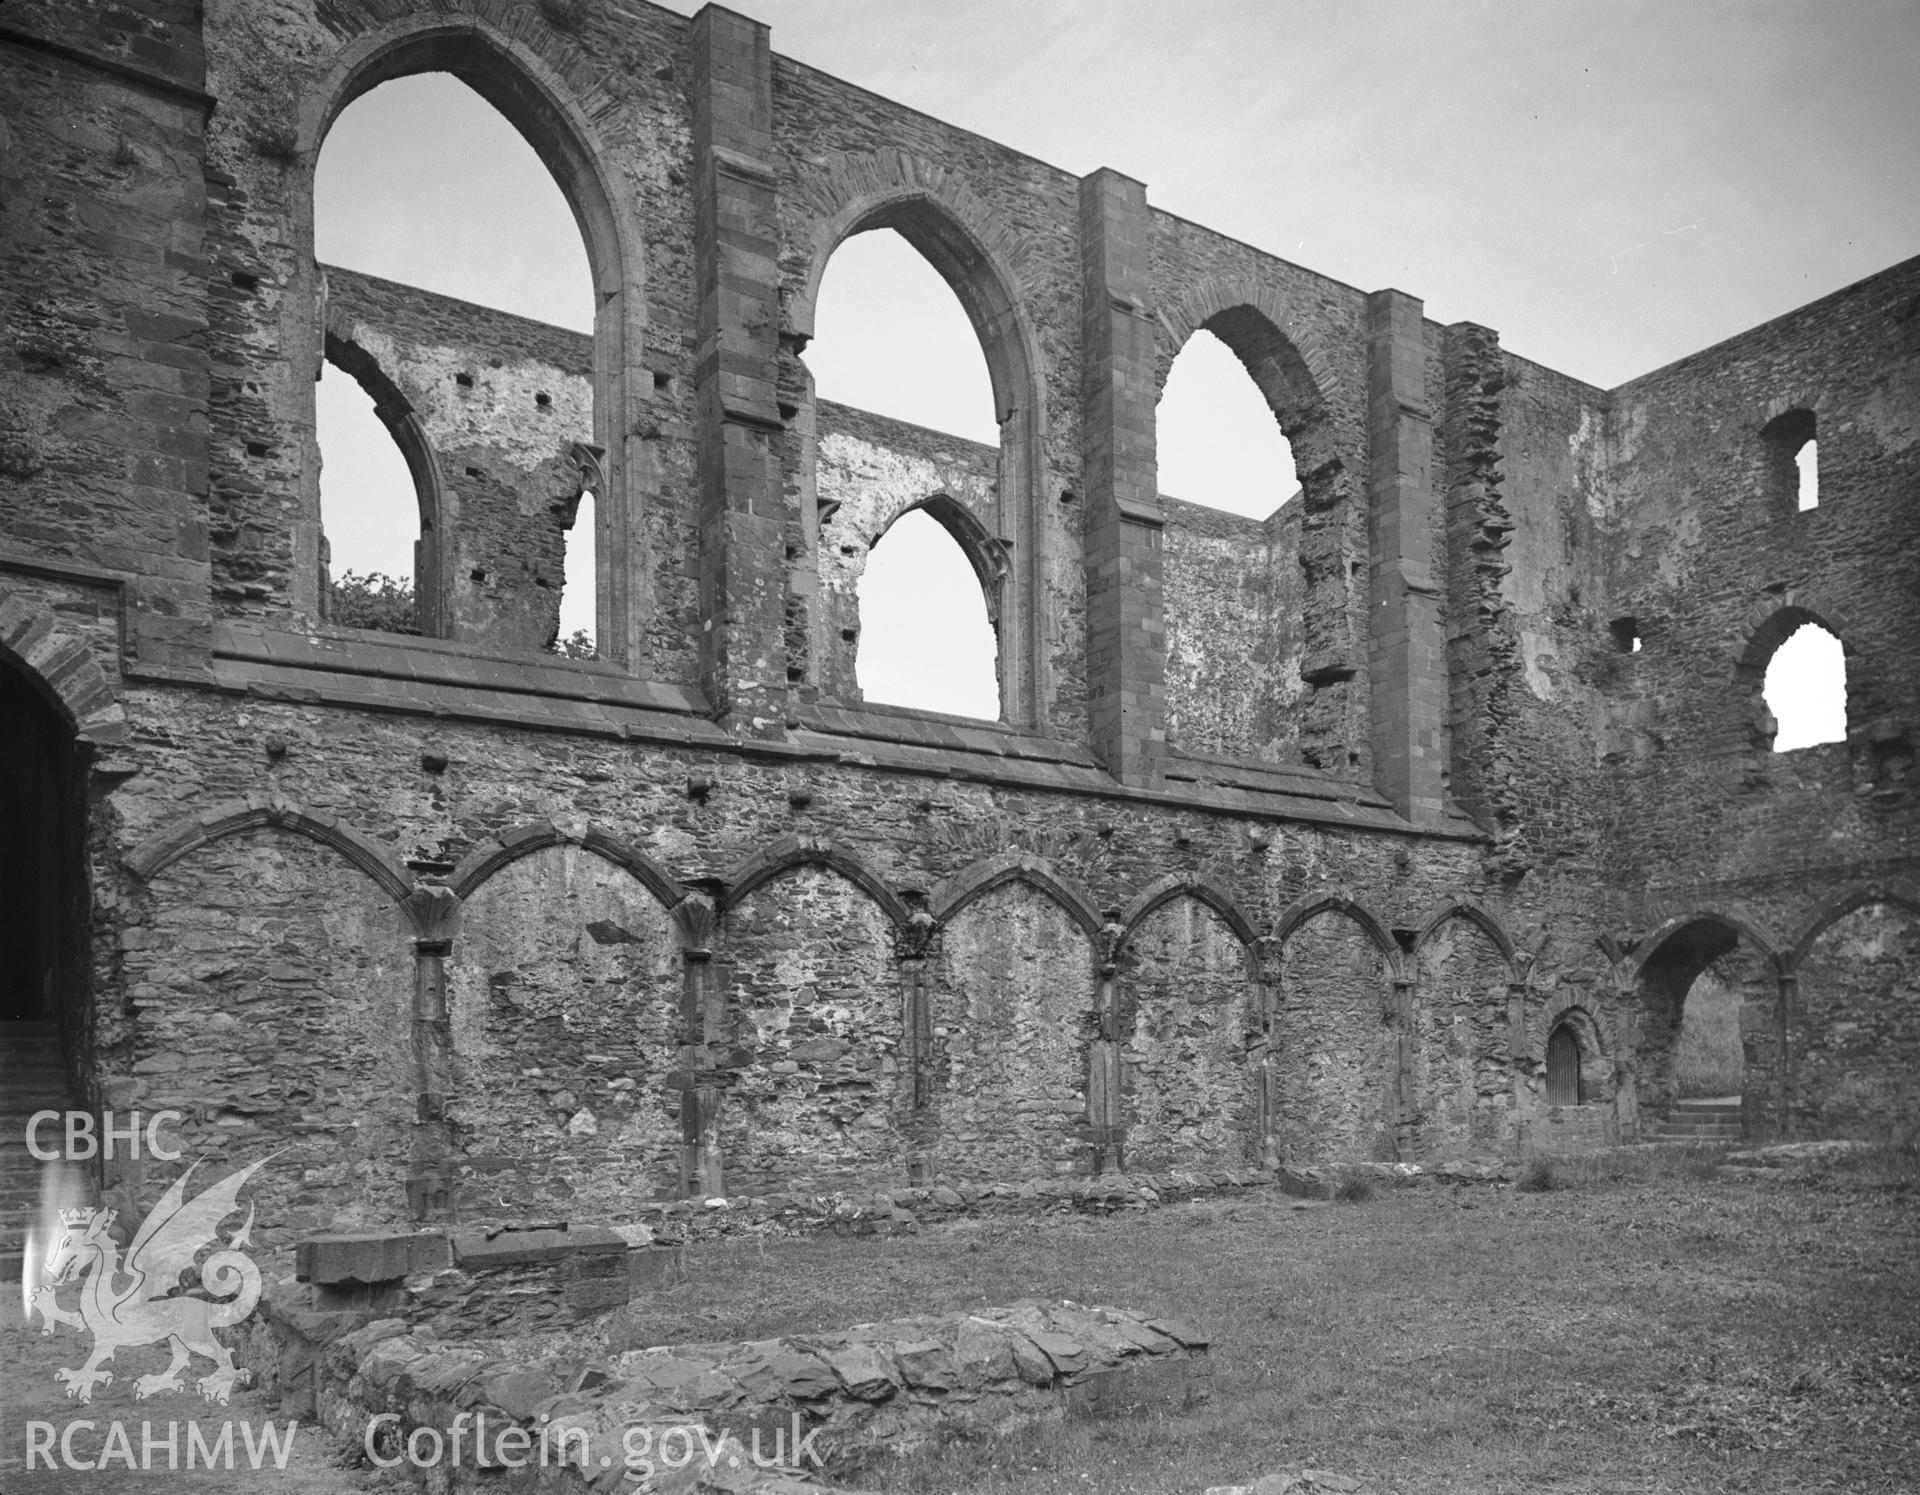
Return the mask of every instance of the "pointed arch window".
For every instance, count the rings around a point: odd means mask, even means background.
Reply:
[[[612,563],[629,552],[624,448],[605,434],[625,426],[628,320],[629,282],[641,273],[625,249],[631,229],[604,176],[590,121],[546,39],[422,14],[349,45],[332,74],[301,108],[297,154],[309,173],[299,231],[316,253],[295,279],[319,297],[328,262],[592,337],[592,351],[566,355],[570,384],[498,392],[529,412],[526,461],[470,463],[448,454],[465,432],[412,388],[428,376],[418,368],[394,371],[441,452],[444,507],[433,518],[440,563],[439,597],[416,577],[423,616],[439,611],[439,634],[537,649],[540,614],[563,603],[572,494],[564,490],[570,439],[605,451],[605,469],[586,511],[592,561],[571,571],[595,578],[590,631],[602,656],[633,666],[645,629],[631,567]],[[481,531],[460,484],[508,483],[537,462],[538,511],[554,521],[531,545],[506,544],[499,568],[469,563],[457,540]],[[439,370],[450,394],[478,396],[500,362]],[[303,500],[333,534],[348,494],[326,493],[311,475],[303,483]],[[511,590],[517,614],[510,639],[489,635],[489,620],[503,616],[496,596],[461,599],[467,589]],[[318,573],[322,541],[318,524],[306,528],[305,562]],[[330,563],[335,574],[355,563],[335,542]]]
[[[997,627],[1002,575],[998,557],[951,500],[936,500],[903,513],[871,547],[858,586],[860,626],[856,660],[860,690],[867,701],[992,720],[1001,717]]]

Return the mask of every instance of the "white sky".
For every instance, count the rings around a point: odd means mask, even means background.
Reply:
[[[1607,387],[1759,323],[1920,251],[1920,11],[1911,0],[1483,3],[1400,0],[1220,0],[1183,4],[1105,0],[737,0],[735,8],[772,24],[774,49],[1079,174],[1108,165],[1146,182],[1150,202],[1366,290],[1391,285],[1424,298],[1429,316],[1494,326],[1508,349]],[[319,257],[578,328],[588,325],[585,261],[558,192],[505,124],[447,79],[389,84],[345,112],[321,159]],[[809,362],[823,396],[989,439],[985,367],[949,292],[902,279],[884,233],[849,243],[830,267]],[[1162,489],[1244,512],[1266,512],[1293,487],[1261,404],[1229,357],[1195,343],[1181,359],[1162,409]],[[326,490],[336,569],[406,571],[406,550],[365,539],[347,511],[382,482],[361,472],[349,442],[332,438]],[[1230,436],[1252,432],[1267,446],[1229,458]],[[346,383],[338,374],[322,383],[324,421]]]

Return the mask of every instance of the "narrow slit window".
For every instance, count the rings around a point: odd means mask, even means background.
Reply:
[[[593,658],[597,652],[595,640],[597,589],[595,569],[596,497],[590,488],[581,494],[571,527],[566,531],[559,627],[556,651],[571,658]]]
[[[1804,512],[1817,508],[1819,503],[1818,456],[1818,442],[1810,438],[1800,448],[1794,457],[1796,472],[1797,500],[1798,511]]]

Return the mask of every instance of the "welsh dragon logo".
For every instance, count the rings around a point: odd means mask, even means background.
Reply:
[[[242,1322],[256,1307],[262,1286],[259,1270],[242,1248],[249,1245],[254,1212],[249,1205],[246,1222],[200,1267],[200,1284],[216,1301],[177,1293],[181,1274],[191,1269],[202,1248],[216,1243],[221,1223],[238,1210],[240,1188],[267,1159],[262,1159],[185,1200],[185,1187],[197,1163],[176,1180],[140,1226],[123,1259],[109,1230],[117,1212],[93,1208],[59,1210],[59,1227],[41,1271],[39,1285],[28,1293],[28,1312],[42,1315],[44,1336],[63,1324],[93,1334],[94,1351],[81,1368],[55,1370],[70,1396],[90,1403],[96,1385],[111,1384],[113,1372],[102,1368],[121,1347],[166,1342],[173,1356],[165,1372],[140,1376],[133,1385],[138,1398],[184,1389],[182,1377],[196,1355],[212,1360],[216,1368],[196,1382],[204,1399],[225,1404],[239,1373],[229,1350],[212,1331]],[[78,1312],[60,1306],[57,1292],[80,1278]]]

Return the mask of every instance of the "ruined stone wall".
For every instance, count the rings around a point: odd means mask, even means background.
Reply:
[[[1911,666],[1920,637],[1920,560],[1912,523],[1920,470],[1920,265],[1913,261],[1623,387],[1614,394],[1609,595],[1644,638],[1621,695],[1646,705],[1630,790],[1637,806],[1634,869],[1657,889],[1738,885],[1771,890],[1799,881],[1798,918],[1811,914],[1809,881],[1857,877],[1913,858],[1913,743],[1920,710],[1920,675]],[[1823,622],[1848,648],[1848,743],[1773,754],[1760,691],[1764,666],[1786,625],[1803,617]],[[1783,412],[1811,410],[1818,421],[1820,504],[1797,513],[1788,475],[1763,430]]]
[[[74,50],[11,42],[0,54],[0,428],[0,538],[33,556],[139,576],[146,658],[158,669],[203,629],[207,610],[209,361],[205,339],[209,315],[228,289],[209,283],[204,123],[207,102],[201,39],[191,4],[140,0],[118,8],[106,27],[93,6],[61,3],[37,8],[32,35],[75,40]]]
[[[1401,292],[1362,293],[1161,214],[1112,172],[1088,183],[765,52],[765,35],[732,13],[463,1],[424,12],[279,0],[205,7],[208,103],[194,68],[203,25],[181,7],[37,11],[55,45],[5,37],[4,408],[0,660],[57,710],[90,768],[91,988],[65,1017],[88,1098],[183,1113],[190,1148],[239,1161],[284,1146],[263,1232],[441,1215],[539,1217],[585,1197],[614,1217],[680,1192],[860,1189],[1092,1172],[1512,1153],[1544,1139],[1632,1135],[1671,1098],[1669,1053],[1687,983],[1712,960],[1746,961],[1748,1126],[1836,1126],[1909,1105],[1912,875],[1916,266],[1910,264],[1608,396],[1504,353],[1485,328],[1433,326]],[[559,533],[543,476],[560,436],[602,447],[600,661],[538,659],[552,597],[449,595],[448,638],[403,640],[317,628],[320,544],[311,390],[329,325],[310,251],[311,167],[330,109],[392,72],[450,68],[508,113],[557,172],[587,232],[599,314],[592,343],[343,275],[333,331],[389,364],[460,511],[442,555],[550,565]],[[998,453],[815,401],[802,360],[820,268],[845,233],[895,227],[942,270],[980,329],[1003,421]],[[849,604],[863,549],[904,508],[937,497],[999,585],[1005,723],[858,709]],[[1143,393],[1202,325],[1241,355],[1294,446],[1303,492],[1264,533],[1157,499]],[[1849,743],[1770,759],[1756,748],[1755,668],[1782,605],[1835,625],[1859,679]],[[1767,423],[1804,404],[1822,424],[1822,508],[1786,511]],[[1551,1116],[1542,1078],[1551,1023],[1577,1011],[1603,1119]],[[1645,647],[1615,652],[1622,617]]]
[[[1300,702],[1309,689],[1300,677],[1304,656],[1300,546],[1304,503],[1290,500],[1265,521],[1247,519],[1162,497],[1167,519],[1164,539],[1168,741],[1176,748],[1204,756],[1282,763],[1299,763]]]
[[[1261,995],[1248,948],[1217,912],[1192,897],[1172,899],[1141,922],[1128,941],[1120,1004],[1120,1059],[1126,1133],[1126,1168],[1134,1173],[1235,1168],[1259,1163],[1259,1079],[1255,1049],[1261,1015]]]
[[[543,847],[502,867],[468,896],[449,965],[447,999],[453,1067],[449,1118],[460,1144],[464,1208],[472,1217],[525,1218],[572,1211],[583,1194],[624,1211],[634,1203],[678,1194],[681,1135],[678,1097],[671,1080],[681,1061],[681,960],[679,943],[659,899],[625,870],[575,845]]]

